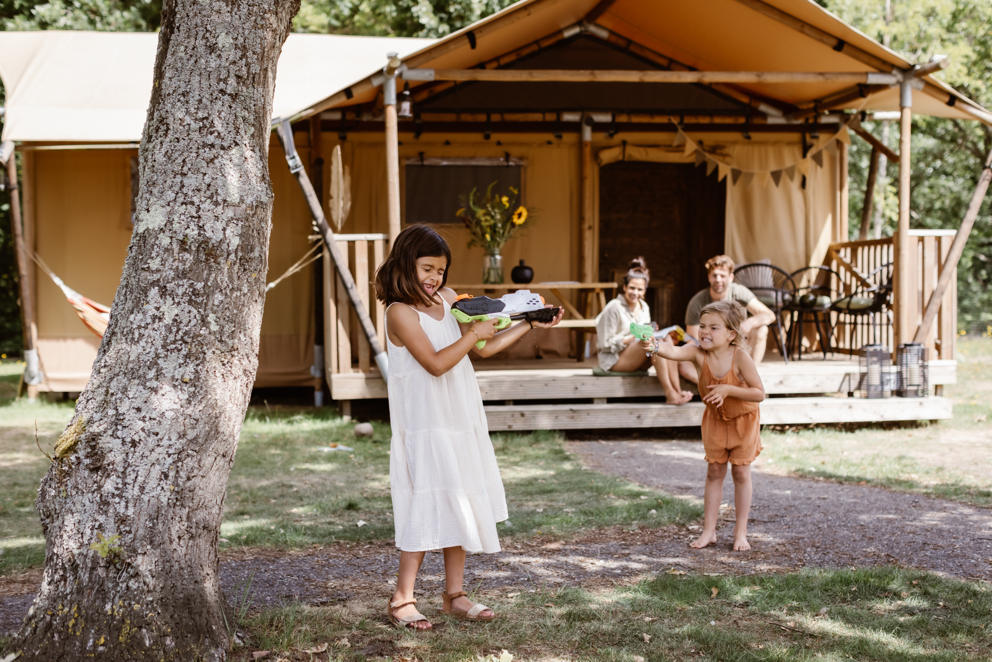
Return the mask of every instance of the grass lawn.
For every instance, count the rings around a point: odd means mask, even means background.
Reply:
[[[251,646],[236,651],[235,660],[250,660],[252,651],[268,650],[287,660],[361,660],[379,658],[425,662],[499,660],[504,649],[516,660],[578,661],[699,660],[739,661],[798,660],[947,661],[988,660],[992,654],[988,615],[992,609],[992,589],[986,585],[948,580],[935,575],[887,568],[864,570],[815,571],[760,577],[721,577],[667,574],[630,586],[594,592],[579,588],[480,596],[500,615],[494,623],[482,625],[452,621],[425,606],[438,631],[427,634],[404,633],[389,627],[379,613],[381,605],[354,602],[342,607],[290,607],[268,610],[249,618],[245,625],[252,637]],[[328,654],[315,657],[303,652],[326,645]]]
[[[762,437],[765,446],[758,464],[763,471],[883,486],[891,489],[956,500],[985,507],[992,507],[992,361],[992,338],[958,338],[957,384],[946,386],[944,395],[953,399],[955,418],[934,423],[922,422],[917,425],[889,425],[842,430],[826,427],[791,428],[783,430],[763,430]]]

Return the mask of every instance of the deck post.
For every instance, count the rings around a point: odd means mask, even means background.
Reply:
[[[386,161],[389,235],[390,245],[394,245],[396,239],[401,229],[399,165],[398,146],[398,122],[396,104],[397,100],[396,81],[396,72],[400,63],[397,53],[388,53],[389,63],[384,69],[385,79],[383,86],[383,91],[385,111],[385,139]]]
[[[894,313],[895,323],[892,352],[894,353],[897,346],[911,340],[914,330],[910,317],[915,308],[913,304],[915,295],[914,284],[910,279],[910,198],[912,107],[912,88],[910,80],[906,80],[900,87],[900,140],[899,207],[898,228],[895,236],[894,265]]]
[[[28,253],[29,248],[26,244],[24,238],[16,161],[16,152],[11,152],[6,163],[10,194],[11,220],[12,233],[14,241],[21,302],[23,341],[26,365],[24,379],[29,400],[37,399],[39,390],[38,385],[41,381],[39,361],[37,354],[37,329],[35,315],[34,293],[31,287],[31,280],[28,273],[30,261]]]

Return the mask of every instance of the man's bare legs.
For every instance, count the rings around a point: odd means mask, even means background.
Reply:
[[[735,502],[736,520],[734,532],[734,551],[746,551],[752,549],[747,539],[747,525],[752,496],[752,486],[750,465],[732,465],[732,474],[735,490]]]
[[[611,372],[630,372],[638,370],[646,370],[651,364],[655,366],[658,379],[666,395],[666,401],[670,404],[680,405],[690,401],[693,395],[689,392],[680,390],[676,365],[674,362],[668,361],[655,354],[649,358],[638,343],[631,343],[620,353],[617,363],[611,368]]]
[[[761,363],[766,351],[769,328],[768,326],[757,326],[750,331],[746,337],[751,349],[750,353],[756,365]]]
[[[396,589],[390,601],[392,603],[414,599],[414,586],[419,569],[425,556],[425,552],[409,552],[401,551],[399,569]],[[394,617],[401,618],[412,616],[419,612],[414,604],[410,604],[391,611]],[[418,621],[407,627],[410,629],[431,629],[431,624],[427,621]]]
[[[727,470],[726,464],[708,463],[704,495],[704,520],[703,533],[689,546],[693,548],[703,548],[717,541],[716,530],[722,496],[722,489]]]
[[[445,592],[449,595],[463,591],[463,580],[466,552],[462,547],[449,547],[443,549],[443,553],[445,568]],[[462,595],[451,602],[453,606],[467,612],[475,604]],[[491,610],[485,610],[479,614],[480,619],[486,619],[494,617]]]

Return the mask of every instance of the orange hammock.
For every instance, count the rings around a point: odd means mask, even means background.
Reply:
[[[72,305],[83,324],[96,335],[102,338],[107,328],[109,321],[110,308],[106,306],[93,301],[70,288],[57,276],[51,271],[41,258],[29,252],[31,257],[62,291],[68,301]]]

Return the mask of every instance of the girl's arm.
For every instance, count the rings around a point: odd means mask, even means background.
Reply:
[[[429,374],[438,377],[444,374],[452,368],[474,348],[477,341],[482,340],[490,341],[495,333],[494,320],[473,322],[469,325],[463,325],[462,338],[439,351],[435,350],[420,324],[419,315],[415,310],[405,305],[393,305],[387,311],[387,324],[391,339],[397,346],[406,347],[417,361]]]
[[[753,360],[750,355],[745,352],[737,352],[737,365],[741,377],[748,387],[741,387],[724,384],[712,386],[708,394],[703,398],[705,402],[721,407],[726,397],[734,397],[743,401],[760,402],[766,398],[763,385]]]
[[[663,358],[676,361],[691,361],[698,364],[701,350],[693,344],[688,343],[680,347],[668,342],[661,341],[657,342],[653,339],[640,342],[641,347],[648,353],[654,352]]]

